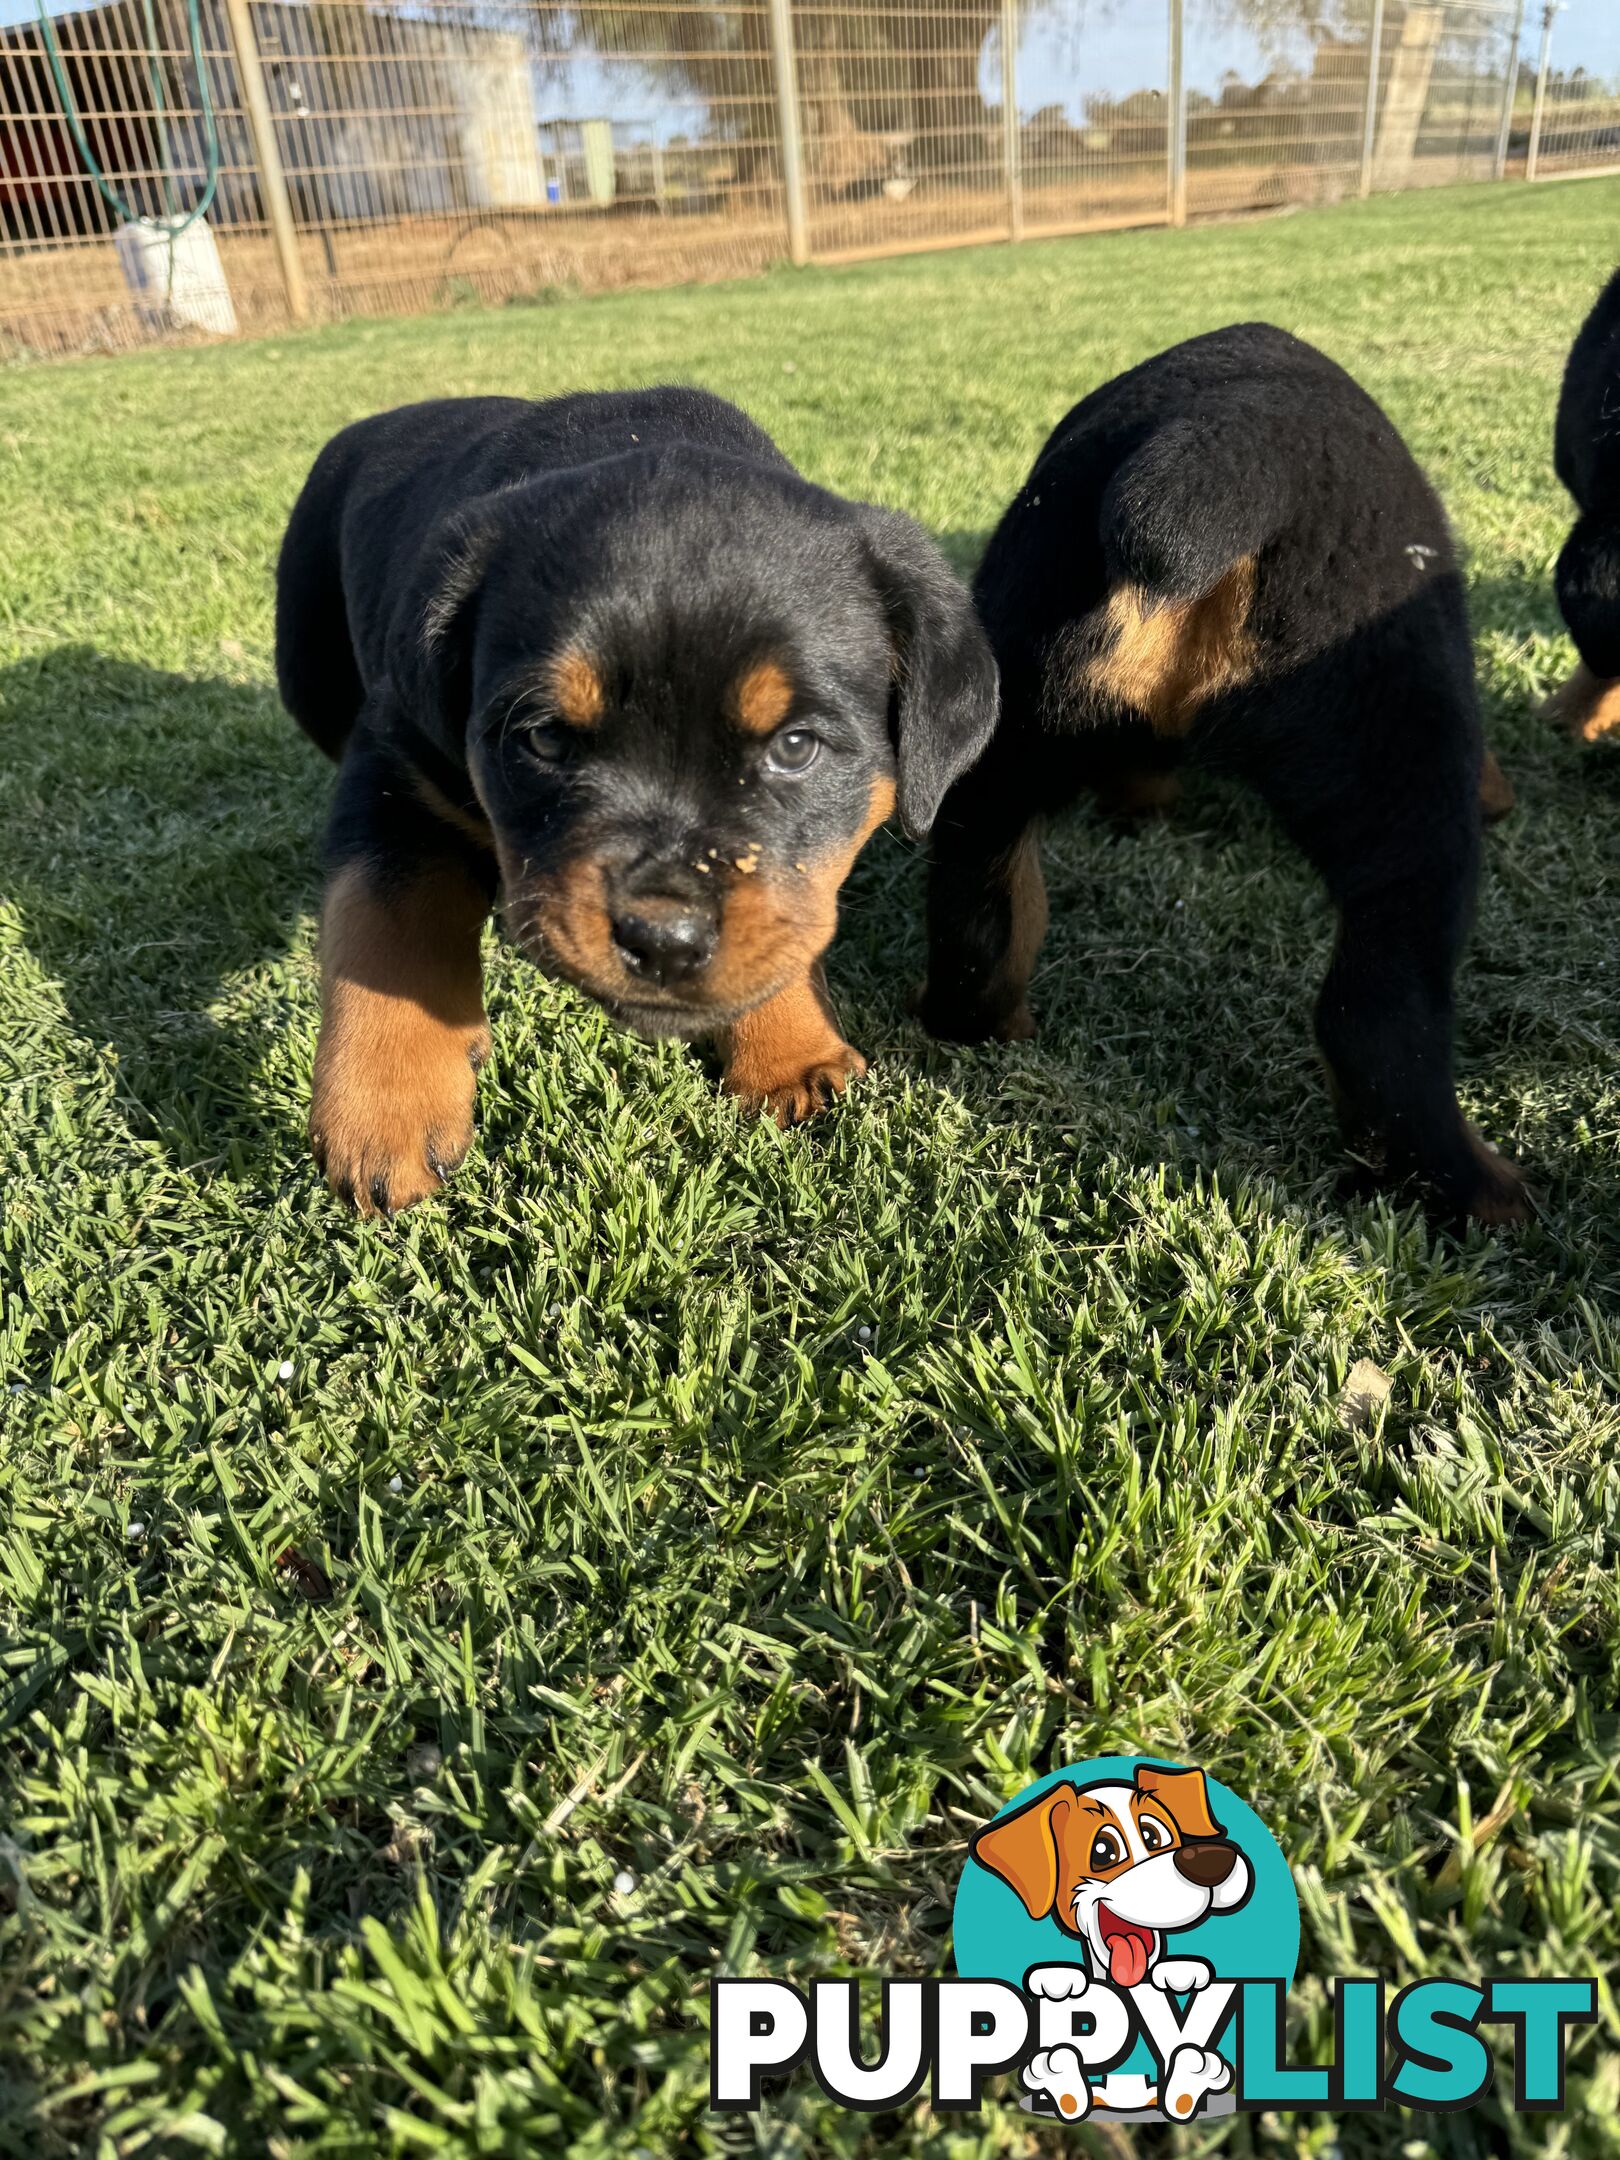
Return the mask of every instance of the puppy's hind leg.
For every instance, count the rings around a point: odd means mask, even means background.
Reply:
[[[1029,980],[1047,927],[1047,903],[1040,856],[1040,828],[1044,816],[1064,806],[1077,792],[1072,749],[1032,725],[1016,695],[1005,705],[998,733],[976,768],[949,792],[930,835],[927,898],[927,977],[917,997],[918,1014],[931,1035],[951,1041],[1025,1040],[1036,1032],[1028,1001]]]
[[[1373,1143],[1389,1177],[1416,1176],[1452,1215],[1498,1224],[1521,1221],[1529,1211],[1525,1189],[1516,1168],[1490,1150],[1462,1116],[1453,1081],[1453,978],[1466,917],[1466,896],[1449,889],[1443,873],[1433,869],[1341,903],[1338,940],[1316,1006],[1316,1032],[1348,1139]]]
[[[931,854],[928,890],[928,974],[918,998],[919,1015],[930,1033],[946,1041],[1028,1040],[1036,1028],[1028,1002],[1029,979],[1047,926],[1047,904],[1040,855],[1038,823],[1032,820],[1013,833],[973,830],[970,823],[936,828]]]

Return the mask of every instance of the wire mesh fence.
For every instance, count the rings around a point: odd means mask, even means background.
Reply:
[[[726,276],[769,264],[1233,213],[1466,179],[1620,168],[1620,5],[1590,0],[1615,18],[1583,46],[1608,64],[1560,67],[1535,0],[1169,0],[470,0],[102,0],[0,0],[0,355],[62,354],[371,312],[546,299],[566,290]]]

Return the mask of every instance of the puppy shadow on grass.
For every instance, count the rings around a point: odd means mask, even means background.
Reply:
[[[44,1035],[54,1033],[53,998],[59,995],[73,1039],[59,1053],[64,1076],[95,1059],[116,1059],[116,1099],[129,1124],[190,1165],[288,1139],[285,1090],[264,1084],[267,1063],[286,1058],[293,989],[288,956],[318,897],[318,845],[330,775],[288,724],[271,687],[167,672],[72,645],[0,669],[0,723],[6,748],[0,826],[5,895],[19,913],[22,945],[47,983],[35,998]]]

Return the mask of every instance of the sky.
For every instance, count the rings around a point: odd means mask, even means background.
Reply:
[[[1167,0],[1060,0],[1035,12],[1019,44],[1019,105],[1026,114],[1048,103],[1059,103],[1078,118],[1085,95],[1164,85],[1167,71]],[[648,118],[666,100],[657,83],[632,67],[581,57],[560,74],[549,73],[536,90],[540,118],[600,116],[626,122]],[[1228,68],[1251,82],[1266,71],[1267,57],[1254,37],[1243,29],[1217,25],[1211,0],[1188,0],[1185,62],[1188,87],[1213,93]],[[1555,24],[1552,49],[1554,65],[1620,80],[1620,0],[1567,0]],[[1533,66],[1540,40],[1541,0],[1527,0],[1521,51]],[[658,132],[664,136],[700,125],[700,110],[688,107],[660,112]],[[0,0],[0,26],[33,17],[34,0]],[[990,100],[999,100],[999,69],[990,40],[980,80]],[[50,0],[53,13],[73,12],[81,0]],[[1308,62],[1309,43],[1301,39],[1299,53]]]

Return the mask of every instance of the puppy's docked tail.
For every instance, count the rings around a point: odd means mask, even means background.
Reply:
[[[1219,430],[1178,419],[1158,428],[1117,466],[1099,506],[1099,536],[1108,577],[1108,598],[1091,627],[1082,664],[1090,687],[1111,703],[1145,719],[1162,735],[1183,735],[1206,700],[1242,684],[1254,670],[1255,658],[1249,627],[1258,554],[1291,514],[1291,491],[1255,424],[1227,421]]]

